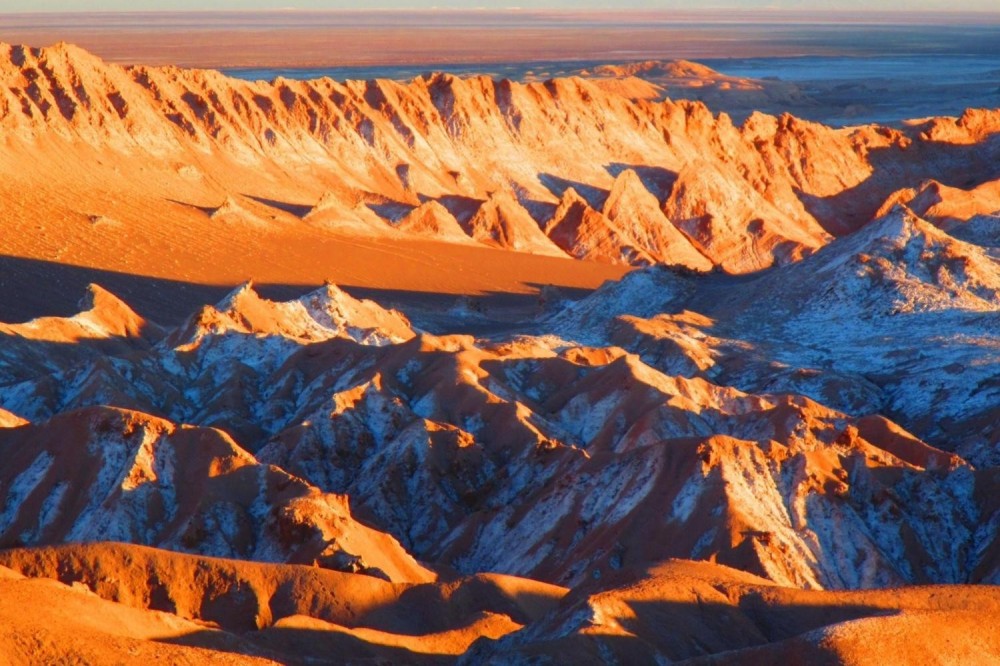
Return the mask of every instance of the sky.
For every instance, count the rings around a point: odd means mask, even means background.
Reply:
[[[174,10],[250,10],[295,8],[306,10],[329,9],[430,9],[434,7],[445,9],[475,9],[485,6],[495,10],[506,6],[518,6],[524,9],[692,9],[692,0],[628,0],[624,2],[609,2],[605,0],[513,0],[497,3],[487,3],[481,0],[323,0],[178,0],[0,0],[0,12],[14,13],[19,12]],[[889,11],[984,11],[1000,13],[1000,0],[880,0],[876,3],[869,0],[702,0],[696,3],[699,9],[729,8],[745,10],[787,10],[860,11],[868,10]]]

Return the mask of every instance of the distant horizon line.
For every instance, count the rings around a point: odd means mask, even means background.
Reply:
[[[1000,16],[1000,8],[994,10],[974,9],[878,9],[754,8],[721,6],[699,9],[675,9],[636,7],[621,7],[613,9],[552,7],[546,8],[503,7],[453,8],[432,7],[428,8],[394,8],[386,7],[364,8],[332,8],[328,9],[287,7],[230,9],[113,9],[12,11],[0,8],[0,15],[10,16],[111,14],[115,15],[150,14],[337,14],[393,13],[400,14],[485,14],[496,13],[589,15],[650,14],[664,15],[675,14],[695,16],[722,13],[758,14],[767,16],[782,15],[831,15],[835,16],[880,15],[935,15],[939,16],[970,15]]]

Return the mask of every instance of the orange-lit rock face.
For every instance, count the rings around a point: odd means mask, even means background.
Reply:
[[[40,633],[36,648],[0,636],[0,655],[11,660],[82,658],[105,662],[124,652],[196,664],[206,649],[284,663],[342,653],[347,660],[508,662],[526,659],[680,660],[733,651],[736,660],[864,660],[866,640],[929,653],[998,656],[997,637],[975,621],[1000,603],[990,584],[1000,583],[996,472],[1000,459],[1000,288],[996,113],[984,111],[890,128],[833,129],[791,117],[755,114],[739,127],[701,105],[636,94],[635,69],[529,84],[436,74],[411,81],[243,83],[206,71],[113,67],[72,46],[0,48],[4,276],[10,311],[48,315],[0,325],[0,547],[0,601],[48,593],[43,610],[15,617],[15,602],[0,602],[17,635]],[[675,63],[661,75],[711,85],[717,75],[693,63]],[[92,281],[75,315],[61,306]],[[949,639],[936,643],[928,627],[947,627]],[[120,630],[87,618],[118,617]]]
[[[753,115],[739,127],[699,103],[637,100],[601,85],[607,77],[562,79],[528,84],[436,74],[405,83],[386,81],[238,81],[210,71],[108,65],[79,48],[64,44],[44,49],[4,45],[0,58],[2,125],[7,144],[0,166],[11,234],[4,240],[8,255],[209,283],[295,278],[300,285],[329,279],[383,286],[360,270],[322,269],[317,262],[262,261],[240,273],[228,245],[239,239],[262,256],[275,254],[267,246],[318,247],[337,237],[397,244],[420,238],[481,245],[630,266],[661,262],[703,271],[717,265],[733,274],[795,261],[870,220],[893,193],[929,178],[966,189],[997,178],[996,114],[971,111],[958,120],[935,120],[898,130],[870,127],[834,129],[784,116]],[[683,62],[673,67],[691,80],[716,76]],[[415,261],[400,250],[401,266]],[[427,203],[439,202],[451,215]]]

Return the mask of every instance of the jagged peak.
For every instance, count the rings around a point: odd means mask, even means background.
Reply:
[[[442,204],[436,200],[430,199],[415,207],[398,222],[397,228],[407,232],[453,242],[468,242],[472,240],[462,228],[456,217]]]
[[[271,302],[262,298],[256,290],[252,279],[248,279],[233,289],[214,306],[216,310],[220,312],[236,314],[247,305],[265,303]]]
[[[587,208],[592,208],[590,204],[574,187],[571,186],[566,188],[562,195],[554,217],[560,217],[560,213],[564,214],[570,209],[574,207],[581,206]]]
[[[487,214],[492,215],[498,215],[504,217],[515,215],[519,217],[524,216],[530,217],[530,213],[524,206],[514,192],[509,189],[501,188],[489,192],[484,200],[480,203],[474,215],[479,216]]]
[[[962,258],[969,264],[969,268],[978,268],[1000,276],[1000,268],[979,246],[968,243],[952,236],[937,226],[921,217],[908,207],[902,204],[897,204],[885,215],[875,220],[856,234],[858,238],[866,247],[874,252],[887,252],[888,248],[901,249],[912,245],[930,249],[932,245],[935,251],[931,254],[911,252],[905,255],[909,265],[918,262],[924,263],[930,259],[947,261]]]
[[[174,330],[167,340],[167,344],[172,347],[178,347],[194,343],[211,333],[222,333],[226,331],[237,330],[249,333],[253,328],[251,321],[253,317],[253,311],[267,303],[254,289],[252,280],[247,280],[232,290],[214,305],[205,305],[188,320],[186,324]]]
[[[461,80],[459,77],[454,74],[445,71],[435,70],[436,71],[426,72],[421,74],[415,79],[423,82],[429,86],[444,84],[449,85]]]
[[[543,85],[549,92],[554,99],[561,99],[586,96],[588,98],[593,98],[594,96],[603,95],[603,90],[591,81],[580,76],[566,76],[546,80]]]
[[[944,143],[961,144],[969,144],[978,142],[987,136],[1000,132],[1000,110],[992,109],[970,109],[965,110],[960,117],[939,117],[930,119],[926,129],[922,134],[926,140]]]
[[[420,216],[429,214],[444,215],[455,217],[440,202],[434,199],[428,199],[428,200],[415,207],[407,216],[414,215]]]
[[[359,343],[379,345],[401,342],[413,338],[415,334],[407,317],[397,310],[386,308],[373,300],[355,298],[332,282],[328,282],[322,287],[300,298],[297,302],[303,306],[313,321],[337,335],[345,335]]]
[[[80,300],[78,305],[82,311],[106,311],[125,310],[132,312],[131,308],[121,299],[108,290],[95,283],[91,283],[87,285],[84,296]]]
[[[162,329],[139,314],[127,303],[116,295],[95,283],[90,283],[79,305],[82,311],[76,318],[85,318],[92,324],[98,326],[111,335],[126,337],[140,337],[148,339],[157,339],[163,335]]]
[[[700,183],[706,185],[711,181],[726,178],[713,162],[701,157],[696,157],[683,164],[677,172],[677,177],[674,184],[673,191],[677,190],[681,187],[698,187]]]
[[[916,236],[925,237],[938,242],[961,243],[919,216],[909,207],[902,203],[896,203],[884,214],[874,220],[856,234],[859,239],[879,241],[887,241],[895,245],[904,244]]]
[[[66,67],[79,72],[85,70],[101,70],[113,67],[98,56],[83,48],[72,43],[61,41],[48,46],[36,47],[20,44],[0,43],[0,52],[2,59],[8,61],[16,70],[34,66],[38,63],[46,63],[60,67]]]
[[[825,322],[832,317],[870,319],[909,313],[939,311],[995,311],[1000,309],[1000,267],[981,248],[956,239],[915,214],[903,205],[897,203],[889,212],[853,234],[839,239],[798,263],[780,269],[762,280],[758,294],[768,303],[779,295],[789,315],[806,320],[819,319]],[[755,298],[743,305],[748,308],[761,307]]]
[[[299,302],[322,306],[324,308],[337,308],[342,311],[358,307],[365,301],[356,298],[351,295],[334,282],[326,281],[323,286],[308,293],[298,299]],[[368,300],[367,303],[374,303]]]
[[[898,190],[889,195],[880,207],[873,217],[873,220],[877,220],[889,214],[898,206],[906,206],[921,192],[916,188],[909,187]]]
[[[646,224],[655,227],[658,223],[665,224],[667,220],[662,211],[659,199],[649,190],[635,171],[627,168],[616,177],[601,209],[602,213],[610,219],[616,219],[620,217],[634,217],[638,214],[639,219],[646,219]],[[648,215],[654,215],[655,222],[648,221]],[[647,232],[655,232],[656,228],[650,228]],[[664,217],[661,222],[660,216]]]
[[[335,190],[331,189],[323,192],[311,212],[318,212],[333,209],[353,209],[370,204],[398,204],[401,203],[384,194],[373,192],[357,187],[345,186]]]
[[[73,342],[85,339],[121,338],[151,341],[163,336],[163,330],[137,313],[124,301],[99,285],[91,283],[87,287],[84,295],[78,303],[80,311],[71,317],[38,317],[22,324],[0,324],[0,329],[28,339]]]
[[[472,237],[481,242],[519,251],[525,251],[552,256],[566,257],[565,253],[547,237],[537,222],[512,191],[502,188],[489,193],[486,200],[480,203],[467,225],[467,230]]]
[[[921,252],[916,249],[928,243],[961,243],[920,218],[903,204],[898,203],[891,206],[889,211],[853,234],[842,238],[825,247],[798,265],[789,266],[787,270],[800,270],[810,272],[825,272],[831,270],[840,270],[843,266],[856,263],[871,264],[874,258],[892,263],[899,270],[911,270],[921,259]],[[904,256],[900,253],[909,246],[913,249]]]
[[[14,58],[29,56],[33,58],[38,58],[42,57],[46,54],[59,55],[68,55],[77,56],[82,55],[97,58],[87,51],[71,43],[64,41],[59,41],[48,46],[36,47],[24,44],[18,44],[6,42],[0,42],[0,51],[5,52]]]
[[[83,48],[75,44],[65,41],[59,41],[48,47],[42,47],[39,51],[43,54],[54,54],[65,57],[82,58],[96,60],[100,60],[100,58]]]
[[[498,205],[514,205],[521,206],[520,202],[514,192],[508,188],[498,188],[488,192],[484,204],[487,203]]]
[[[879,218],[889,213],[895,204],[903,204],[921,218],[954,232],[956,223],[964,223],[982,215],[994,215],[1000,207],[1000,181],[988,182],[982,185],[968,189],[946,185],[938,180],[927,179],[915,187],[901,189],[889,195],[876,214],[873,219]]]
[[[654,195],[650,192],[634,169],[628,168],[620,172],[615,178],[603,207],[603,212],[607,213],[618,206],[623,199],[637,199],[645,203],[649,203],[658,208],[659,202]]]
[[[613,192],[615,188],[636,187],[646,189],[637,171],[632,168],[625,168],[616,175],[612,187]]]
[[[302,343],[344,337],[362,344],[384,345],[404,341],[414,336],[409,320],[397,311],[387,309],[372,301],[355,298],[331,282],[299,298],[288,301],[272,301],[261,296],[254,287],[252,281],[247,281],[236,288],[214,306],[205,306],[183,327],[174,332],[169,344],[174,347],[185,347],[196,343],[209,335],[222,335],[228,333],[248,334],[281,338]]]
[[[760,139],[768,139],[774,137],[778,131],[779,127],[778,119],[773,115],[767,114],[760,111],[754,110],[744,121],[739,128],[740,133],[744,136]]]

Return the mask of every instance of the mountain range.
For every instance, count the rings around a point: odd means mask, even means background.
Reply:
[[[960,117],[835,129],[787,116],[752,115],[739,126],[701,103],[632,97],[628,71],[526,84],[434,74],[410,81],[240,81],[209,71],[110,65],[70,44],[45,48],[0,46],[1,185],[4,322],[0,326],[0,612],[13,630],[0,634],[0,652],[14,660],[77,658],[99,663],[124,655],[198,664],[208,651],[239,662],[669,663],[884,662],[886,657],[983,664],[1000,655],[1000,635],[984,620],[1000,602],[1000,110],[970,110]],[[17,600],[39,596],[45,605],[19,615]],[[716,76],[709,69],[681,63],[685,77]]]

